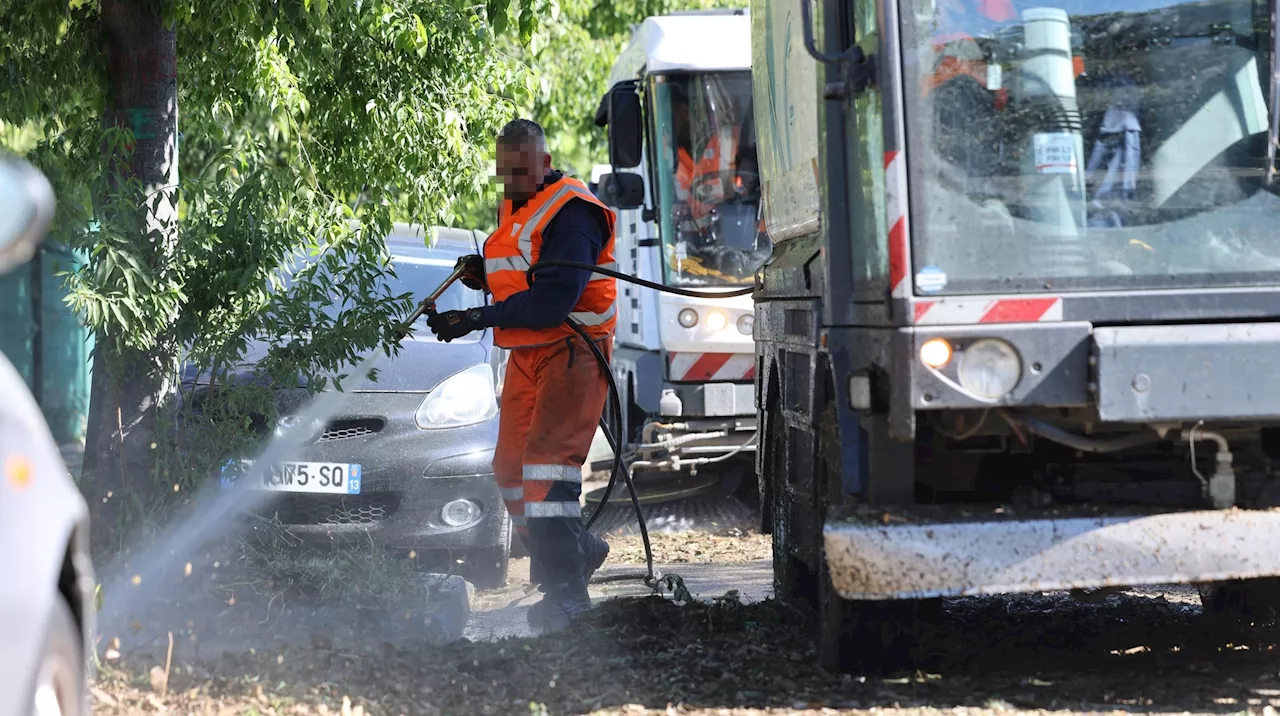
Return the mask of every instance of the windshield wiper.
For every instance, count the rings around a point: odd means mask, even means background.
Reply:
[[[1273,185],[1276,177],[1276,163],[1277,143],[1280,139],[1280,67],[1277,56],[1280,45],[1280,33],[1276,32],[1277,12],[1277,0],[1270,0],[1269,9],[1271,36],[1271,50],[1270,63],[1271,77],[1270,100],[1270,121],[1268,135],[1267,157],[1268,162],[1265,180],[1266,185]]]

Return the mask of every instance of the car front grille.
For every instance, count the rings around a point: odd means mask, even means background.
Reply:
[[[317,442],[323,442],[350,439],[372,434],[379,432],[384,427],[384,422],[379,419],[349,419],[334,421],[327,425]]]
[[[394,493],[375,493],[360,495],[339,496],[317,495],[290,495],[273,507],[267,517],[277,517],[284,525],[371,525],[388,519],[397,511],[400,503],[399,496]]]

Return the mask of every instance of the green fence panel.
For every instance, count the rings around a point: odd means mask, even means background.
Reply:
[[[83,440],[86,428],[90,387],[92,339],[90,333],[63,301],[66,291],[58,274],[74,270],[85,263],[85,256],[59,244],[46,241],[38,258],[0,279],[0,349],[25,379],[37,400],[56,440],[62,443]],[[39,273],[40,309],[37,315],[33,294],[37,270]],[[35,370],[37,338],[40,351],[39,371]],[[34,385],[38,371],[41,385]]]

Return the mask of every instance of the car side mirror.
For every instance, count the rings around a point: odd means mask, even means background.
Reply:
[[[633,169],[642,163],[643,119],[641,103],[636,84],[631,82],[616,85],[607,95],[608,111],[607,115],[609,160],[614,169]]]
[[[603,203],[613,208],[623,210],[637,209],[644,205],[645,193],[644,179],[639,174],[620,172],[602,175],[599,182],[599,197]]]
[[[46,177],[30,164],[13,155],[4,155],[0,160],[0,274],[4,274],[30,260],[47,233],[52,222],[55,204],[52,188]]]

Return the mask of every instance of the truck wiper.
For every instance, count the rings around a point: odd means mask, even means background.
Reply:
[[[1267,156],[1267,168],[1265,176],[1265,184],[1273,186],[1276,176],[1276,164],[1277,142],[1280,142],[1280,67],[1277,56],[1280,45],[1280,34],[1276,32],[1277,11],[1277,0],[1270,0],[1269,8],[1271,39],[1270,68],[1271,72],[1270,103],[1270,120],[1268,133]]]

